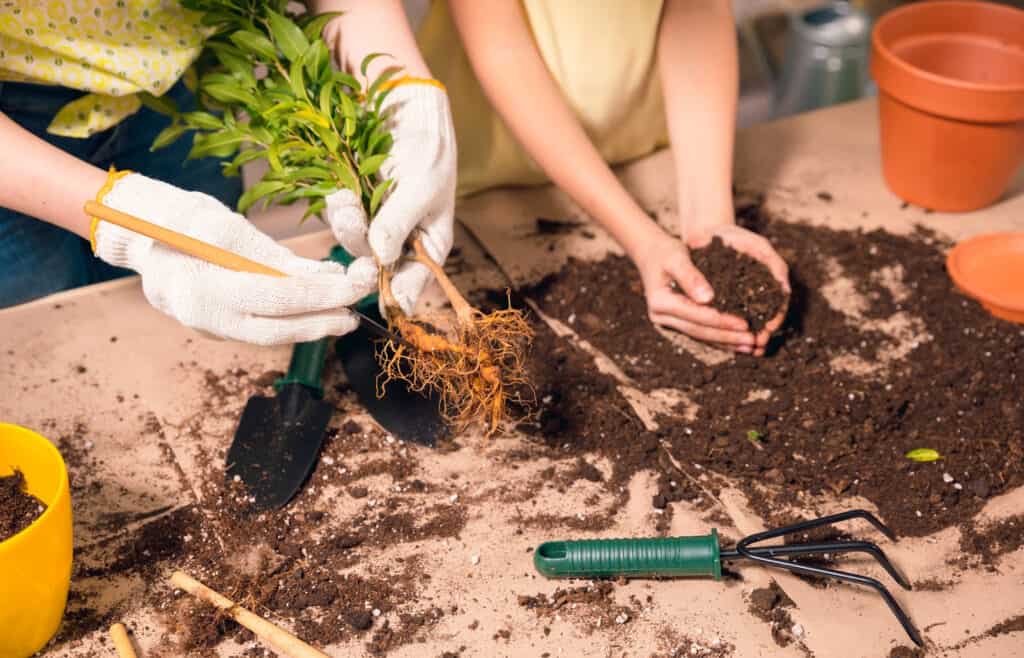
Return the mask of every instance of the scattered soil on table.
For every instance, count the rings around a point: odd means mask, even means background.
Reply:
[[[570,617],[591,629],[595,628],[621,626],[627,624],[637,616],[637,612],[631,607],[618,604],[614,598],[615,585],[611,582],[598,580],[577,587],[557,588],[552,594],[521,595],[516,598],[520,606],[535,613],[541,619],[551,618],[557,615]]]
[[[543,372],[538,392],[549,443],[571,443],[576,451],[594,450],[613,455],[627,450],[638,454],[636,461],[616,462],[618,482],[640,468],[653,468],[678,483],[684,478],[665,466],[657,447],[664,444],[694,479],[710,472],[736,479],[756,511],[775,525],[791,509],[812,506],[816,497],[860,496],[871,501],[898,535],[921,536],[972,518],[989,498],[1024,484],[1024,407],[1019,401],[1024,365],[1024,329],[994,317],[955,291],[944,269],[943,242],[923,229],[904,237],[880,231],[845,231],[772,220],[755,205],[739,208],[739,222],[769,238],[790,265],[792,294],[786,322],[765,358],[736,355],[711,366],[649,325],[639,276],[627,258],[613,255],[596,264],[571,259],[565,269],[524,292],[548,314],[564,322],[610,357],[640,389],[675,388],[700,408],[692,421],[680,414],[660,415],[656,432],[645,431],[626,410],[610,376],[582,382],[582,376],[545,387]],[[914,463],[903,455],[915,448],[935,448],[944,458],[932,463]],[[558,373],[573,348],[565,346],[544,366]],[[699,491],[685,483],[683,498],[699,497]],[[758,449],[746,438],[752,430],[759,434]]]
[[[926,655],[923,649],[916,647],[910,647],[901,645],[893,648],[888,654],[888,658],[922,658]]]
[[[967,556],[975,556],[979,558],[987,565],[994,566],[999,556],[1016,551],[1024,545],[1024,514],[1002,519],[979,526],[972,522],[967,522],[961,526],[961,537],[960,544],[961,552]]]
[[[731,658],[737,654],[733,645],[718,638],[703,638],[696,640],[685,636],[673,629],[664,629],[658,633],[658,640],[661,650],[651,655],[650,658],[692,658],[696,656],[702,658]]]
[[[770,624],[773,639],[781,647],[786,647],[798,638],[794,635],[794,623],[789,611],[795,604],[773,579],[768,587],[757,588],[751,592],[748,609],[753,615]]]
[[[0,543],[19,533],[33,523],[47,509],[45,504],[27,492],[23,474],[19,471],[15,470],[13,474],[8,476],[0,476]]]
[[[707,246],[690,252],[694,264],[704,275],[714,292],[711,306],[727,314],[735,315],[746,320],[750,331],[756,334],[771,320],[780,314],[786,302],[786,294],[766,266],[759,261],[726,245],[717,235]]]

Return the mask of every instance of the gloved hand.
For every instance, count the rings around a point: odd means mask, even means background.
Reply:
[[[439,264],[444,262],[452,246],[454,225],[454,200],[456,177],[456,143],[448,99],[444,90],[431,84],[415,82],[394,87],[382,105],[393,140],[392,148],[380,171],[383,177],[393,179],[392,187],[373,220],[368,222],[359,199],[349,190],[339,190],[326,198],[326,218],[340,244],[351,254],[358,257],[376,256],[381,266],[391,266],[403,254],[410,234],[416,229],[429,256]],[[399,266],[391,281],[392,292],[404,311],[411,314],[422,291],[431,276],[427,267],[420,263],[407,262]]]
[[[133,269],[141,275],[145,297],[155,307],[185,325],[221,337],[263,345],[300,342],[351,332],[360,320],[346,308],[374,290],[378,271],[371,259],[359,259],[346,269],[342,265],[298,257],[210,195],[188,191],[131,172],[115,181],[111,189],[98,200],[111,207],[175,231],[215,245],[284,272],[289,277],[276,277],[231,271],[184,254],[144,236],[103,221],[96,222],[93,234],[96,256],[113,265]]]

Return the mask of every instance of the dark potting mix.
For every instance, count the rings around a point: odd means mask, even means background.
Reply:
[[[0,476],[0,542],[4,541],[17,534],[26,528],[39,518],[46,509],[45,504],[27,492],[24,475],[19,471],[15,470],[13,474],[8,476]]]
[[[715,294],[709,305],[727,314],[735,315],[747,321],[749,330],[755,335],[771,320],[781,313],[786,301],[786,293],[763,263],[726,245],[719,236],[715,236],[707,246],[690,251],[694,264],[704,275]]]
[[[590,355],[531,316],[537,337],[527,365],[539,408],[516,428],[528,438],[503,454],[495,470],[545,458],[552,463],[527,485],[538,496],[546,487],[599,486],[613,501],[575,517],[527,507],[517,523],[522,529],[585,533],[610,528],[629,497],[628,481],[638,472],[654,471],[659,486],[649,505],[661,510],[655,532],[668,532],[674,501],[684,501],[706,512],[708,525],[730,526],[714,500],[721,489],[733,485],[746,492],[749,503],[771,525],[783,525],[819,500],[868,499],[899,536],[918,536],[959,525],[965,564],[987,564],[1024,545],[1024,517],[978,525],[973,518],[989,498],[1024,484],[1024,411],[1020,402],[1024,364],[1024,330],[989,316],[978,304],[957,294],[944,271],[943,241],[924,230],[909,236],[831,229],[771,220],[756,206],[740,208],[740,222],[769,238],[790,266],[792,292],[785,322],[764,359],[735,354],[712,366],[705,363],[649,324],[639,276],[628,259],[612,255],[597,263],[571,259],[563,270],[518,293],[568,325],[613,360],[642,392],[674,388],[695,404],[696,414],[663,413],[650,430],[623,397],[616,379],[599,371]],[[196,460],[200,493],[193,502],[110,540],[94,560],[77,560],[69,613],[60,636],[65,642],[106,627],[122,610],[98,613],[75,588],[79,579],[140,573],[146,588],[141,601],[161,613],[181,654],[204,655],[226,639],[251,640],[251,634],[208,607],[168,590],[164,576],[172,568],[185,570],[242,604],[290,625],[298,636],[317,646],[356,639],[374,656],[423,639],[441,619],[473,608],[439,605],[425,596],[432,575],[415,555],[393,564],[371,561],[384,548],[459,536],[477,500],[451,505],[431,503],[455,493],[454,481],[426,479],[417,448],[404,449],[375,427],[343,419],[353,399],[333,355],[325,369],[325,398],[339,408],[311,483],[328,482],[362,505],[354,516],[338,521],[327,512],[321,491],[310,485],[286,509],[253,514],[244,490],[223,478],[223,455],[200,450]],[[644,601],[616,602],[613,582],[563,588],[543,600],[529,584],[510,599],[544,619],[577,608],[614,626],[639,616]],[[265,392],[279,374],[232,370],[206,373],[202,408],[173,431],[199,436],[208,417],[235,417],[250,394]],[[790,643],[787,600],[760,589],[750,602],[781,644]],[[60,441],[75,488],[89,486],[90,462],[77,435]],[[833,307],[829,285],[839,271],[866,304],[852,316]],[[894,315],[918,331],[912,340],[896,341],[882,326]],[[146,429],[149,439],[176,463],[160,422],[154,417]],[[503,290],[472,293],[473,303],[505,305]],[[935,450],[942,458],[928,463],[914,462],[905,453],[920,448]],[[903,290],[878,273],[898,267]],[[440,445],[439,451],[474,449],[464,441]],[[748,282],[756,290],[757,268],[750,266]],[[612,466],[608,473],[594,466],[602,457]],[[836,366],[851,357],[860,369]],[[202,366],[182,362],[182,371]],[[737,261],[734,251],[719,258]]]

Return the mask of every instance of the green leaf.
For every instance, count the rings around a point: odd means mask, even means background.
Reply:
[[[401,67],[395,66],[386,69],[372,82],[368,89],[367,94],[368,97],[373,97],[374,95],[381,86],[395,75],[403,70]]]
[[[346,86],[355,91],[361,91],[362,86],[355,77],[347,73],[340,71],[335,71],[332,76],[334,80],[344,86]]]
[[[274,41],[288,60],[293,61],[299,59],[308,47],[310,43],[301,29],[291,20],[269,9],[267,15],[270,28]]]
[[[331,104],[335,81],[332,79],[326,82],[320,90],[319,95],[319,107],[321,114],[327,117],[332,117],[332,109]]]
[[[239,213],[245,213],[254,203],[260,199],[276,193],[287,187],[285,183],[277,181],[262,181],[257,183],[243,193],[239,199],[237,208]]]
[[[356,108],[352,99],[346,94],[342,93],[340,96],[342,108],[342,113],[345,118],[354,120],[356,116]]]
[[[315,131],[320,138],[331,153],[337,152],[340,145],[340,140],[336,134],[328,127],[316,126]]]
[[[208,43],[207,47],[214,52],[219,61],[233,76],[237,78],[245,84],[247,88],[253,87],[257,84],[254,76],[252,63],[247,59],[242,51],[225,44],[217,43]]]
[[[175,141],[187,130],[187,126],[179,123],[173,123],[157,134],[150,148],[151,152],[169,145]]]
[[[193,147],[188,156],[189,159],[196,159],[204,157],[227,157],[235,153],[241,144],[246,140],[247,136],[236,130],[225,129],[214,133],[197,133],[193,143]]]
[[[327,181],[331,180],[330,172],[323,167],[315,166],[308,166],[297,169],[292,173],[295,181],[306,179],[313,179],[321,181]]]
[[[393,181],[389,179],[380,184],[375,188],[371,197],[369,212],[370,218],[374,217],[385,194],[390,187]]]
[[[357,124],[355,120],[351,118],[345,118],[344,121],[343,133],[346,138],[350,137],[354,134],[356,130]]]
[[[254,94],[242,88],[236,84],[215,83],[200,86],[201,91],[218,101],[226,103],[240,103],[249,107],[257,107],[259,104]]]
[[[299,104],[293,100],[283,101],[277,103],[268,109],[262,112],[260,116],[264,118],[269,118],[293,111]]]
[[[247,163],[267,156],[267,152],[263,149],[250,148],[241,150],[230,163],[224,166],[224,171],[225,175],[237,175],[242,166]]]
[[[371,156],[360,162],[358,170],[360,176],[368,177],[376,173],[387,156],[383,154]]]
[[[213,130],[218,130],[224,127],[222,120],[218,117],[209,113],[197,111],[183,113],[181,117],[189,127],[198,129]]]
[[[319,81],[324,70],[329,67],[329,54],[326,46],[322,40],[317,40],[310,44],[309,48],[303,54],[302,59],[309,78],[313,81]]]
[[[389,133],[385,132],[376,132],[371,138],[366,150],[367,155],[384,154],[388,154],[392,145],[393,139]]]
[[[178,109],[174,100],[165,96],[155,96],[147,92],[141,92],[136,95],[143,105],[148,108],[161,114],[172,117],[178,115]]]
[[[342,12],[327,12],[311,16],[302,22],[302,30],[307,39],[313,41],[321,38],[323,29],[329,21],[335,17],[342,15]]]
[[[289,80],[290,86],[295,96],[299,99],[305,100],[307,98],[306,94],[302,63],[302,59],[297,59],[291,62],[289,73]]]
[[[758,430],[752,429],[748,430],[746,435],[748,440],[752,442],[759,442],[762,438],[761,434]]]
[[[905,456],[909,459],[916,462],[932,462],[942,459],[942,457],[938,451],[930,448],[919,448],[907,452]]]
[[[386,53],[380,52],[368,54],[362,61],[360,67],[361,74],[366,77],[369,64],[374,60],[380,57],[385,56],[391,56]]]
[[[361,186],[357,177],[347,164],[332,163],[332,168],[338,183],[342,187],[351,190],[357,195],[361,195]]]
[[[321,214],[326,205],[325,199],[320,199],[310,204],[300,220],[300,225],[313,215],[317,215],[322,220]]]
[[[244,51],[249,53],[265,61],[277,60],[277,50],[273,43],[262,34],[254,31],[246,30],[240,30],[230,34],[229,39]]]

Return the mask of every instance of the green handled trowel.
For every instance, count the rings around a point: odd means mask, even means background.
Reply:
[[[315,468],[334,406],[323,400],[321,377],[331,338],[295,344],[287,374],[275,383],[276,396],[252,396],[247,403],[226,458],[228,479],[239,478],[251,491],[256,509],[281,508],[296,495]],[[355,310],[363,320],[357,330],[338,340],[337,351],[353,391],[374,419],[385,429],[400,439],[433,446],[444,428],[437,401],[411,391],[397,382],[388,385],[385,397],[377,398],[376,383],[380,370],[375,357],[376,342],[387,330],[377,310],[377,298],[375,294],[360,301]],[[329,258],[346,265],[353,260],[342,248],[334,247]]]

